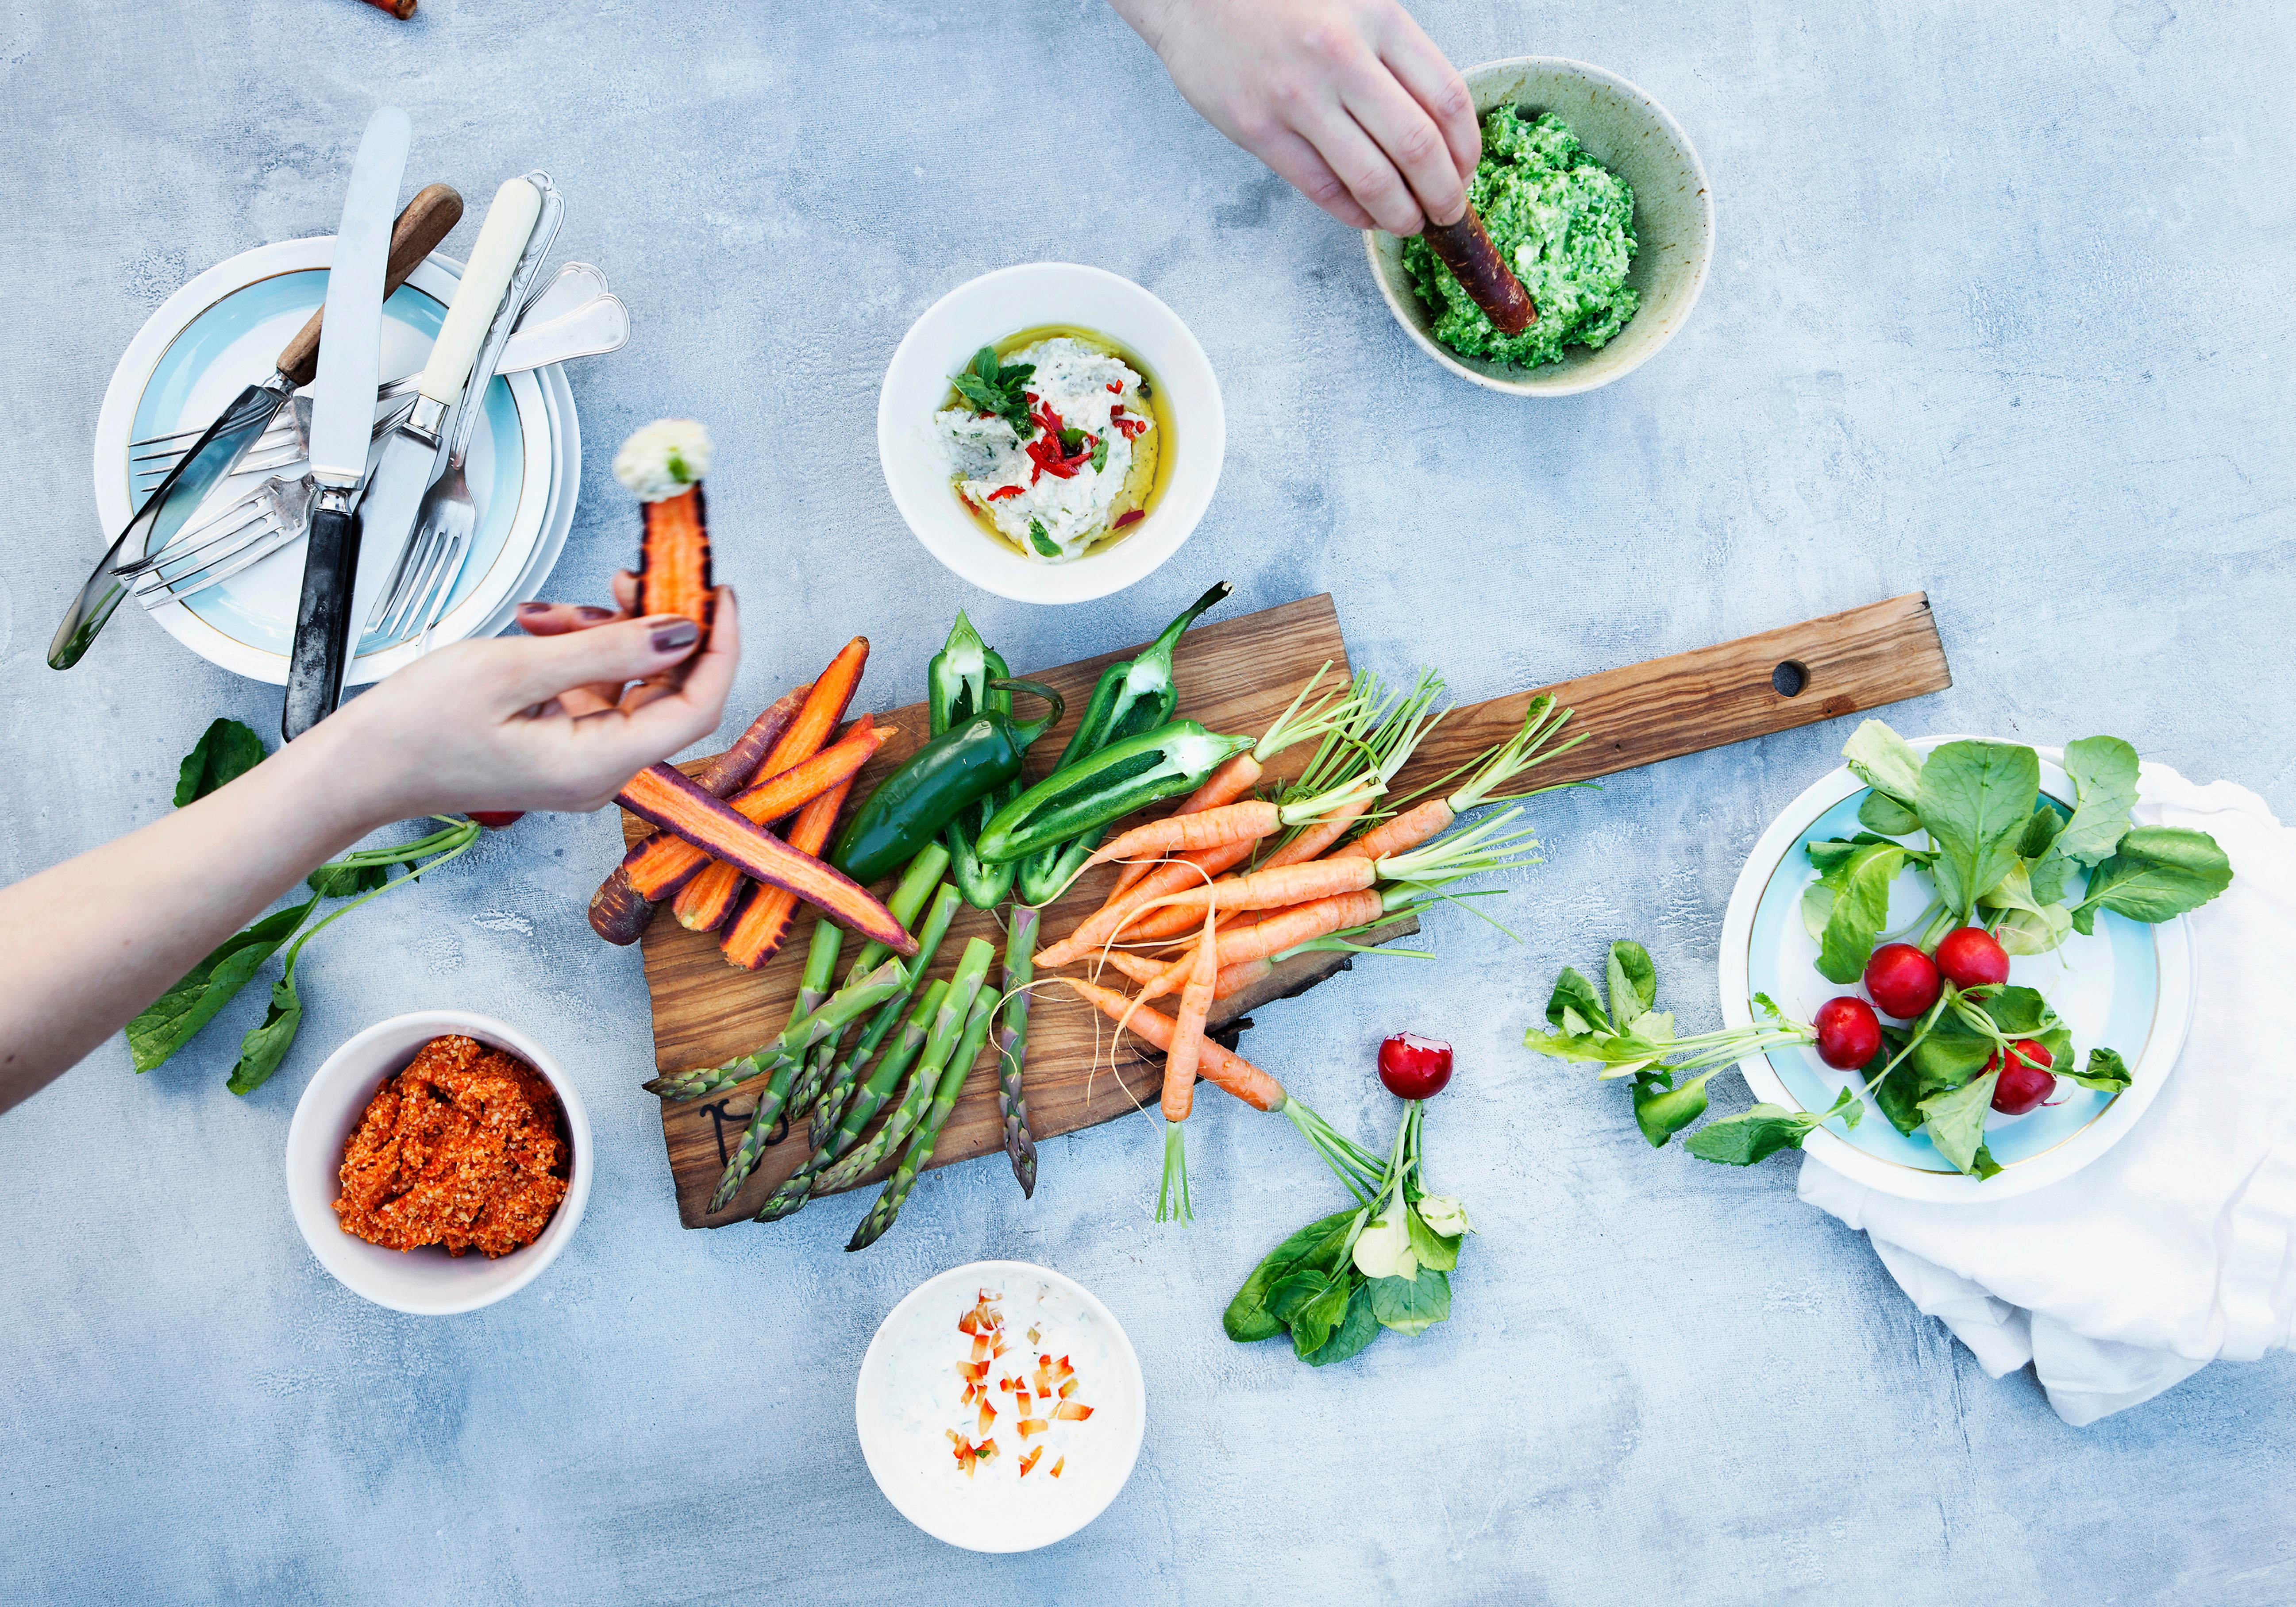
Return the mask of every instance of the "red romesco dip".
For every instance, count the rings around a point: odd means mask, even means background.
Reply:
[[[554,1093],[533,1067],[515,1056],[461,1036],[444,1036],[427,1043],[406,1069],[381,1086],[347,1144],[340,1173],[342,1193],[334,1205],[344,1232],[399,1251],[440,1243],[457,1258],[474,1246],[492,1259],[531,1242],[540,1234],[566,1193],[571,1158]]]

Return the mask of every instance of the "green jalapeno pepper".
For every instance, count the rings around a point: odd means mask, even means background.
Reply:
[[[986,709],[929,741],[881,783],[842,829],[832,848],[830,863],[865,886],[907,863],[966,808],[996,791],[1020,775],[1025,750],[1060,720],[1064,702],[1056,692],[1036,682],[1017,679],[988,682],[988,690],[1022,690],[1048,702],[1051,710],[1042,719],[1023,725],[996,709]]]
[[[1001,656],[987,646],[961,611],[942,650],[930,661],[928,711],[931,734],[936,737],[984,710],[1011,714],[1012,700],[1010,691],[990,690],[990,684],[1005,679],[1010,672]],[[973,850],[974,838],[998,808],[1017,797],[1022,784],[1019,777],[959,813],[945,830],[943,840],[950,859],[950,875],[966,902],[977,908],[993,908],[1011,891],[1015,866],[983,865]]]
[[[1223,760],[1253,745],[1256,737],[1210,734],[1194,721],[1183,719],[1110,745],[1080,763],[1055,772],[998,811],[975,843],[981,859],[994,863],[1032,854],[1076,836],[1097,832],[1121,816],[1160,799],[1194,790]]]
[[[1197,618],[1229,595],[1233,587],[1225,580],[1207,590],[1134,660],[1114,662],[1104,670],[1054,773],[1058,774],[1114,743],[1124,742],[1165,726],[1177,713],[1178,694],[1172,670],[1172,654],[1181,636]],[[1019,894],[1023,903],[1040,905],[1069,883],[1100,841],[1107,822],[1070,842],[1050,841],[1023,857],[1018,871]]]

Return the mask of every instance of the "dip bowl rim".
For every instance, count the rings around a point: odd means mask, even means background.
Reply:
[[[1557,398],[1581,394],[1622,379],[1664,349],[1688,320],[1711,273],[1716,223],[1711,187],[1702,159],[1685,132],[1661,103],[1634,82],[1595,63],[1562,56],[1526,55],[1494,59],[1461,70],[1480,118],[1491,108],[1481,103],[1481,90],[1493,79],[1544,69],[1581,78],[1640,110],[1641,116],[1684,162],[1694,178],[1700,250],[1686,289],[1657,307],[1648,298],[1621,333],[1598,353],[1578,347],[1566,348],[1578,360],[1529,369],[1494,364],[1495,373],[1447,348],[1421,325],[1425,312],[1394,247],[1382,248],[1396,238],[1376,229],[1362,232],[1374,281],[1395,321],[1414,343],[1447,370],[1484,389],[1521,398]],[[1656,312],[1668,324],[1656,340],[1630,356],[1620,350],[1620,341],[1634,323]]]
[[[580,1094],[558,1059],[525,1033],[497,1019],[469,1011],[442,1007],[410,1012],[377,1022],[347,1039],[316,1069],[298,1101],[284,1147],[283,1163],[290,1208],[303,1239],[320,1266],[351,1291],[381,1307],[414,1316],[444,1316],[480,1309],[510,1297],[538,1277],[570,1241],[586,1208],[594,1168],[591,1128]],[[385,1250],[344,1232],[332,1206],[340,1193],[340,1171],[345,1144],[382,1081],[404,1070],[424,1043],[450,1033],[468,1037],[516,1055],[536,1069],[556,1095],[571,1152],[568,1192],[535,1242],[491,1261],[476,1250],[456,1259],[437,1246],[403,1252]],[[383,1267],[422,1268],[410,1278],[378,1276]]]
[[[1126,1328],[1103,1302],[1078,1279],[1044,1264],[1012,1258],[988,1258],[952,1266],[924,1278],[898,1301],[877,1325],[855,1376],[856,1432],[873,1480],[890,1505],[923,1532],[947,1544],[976,1552],[1011,1554],[1041,1549],[1067,1541],[1098,1520],[1128,1485],[1144,1446],[1147,1419],[1146,1375]],[[928,1297],[945,1285],[961,1287],[964,1283],[1013,1272],[1032,1275],[1071,1291],[1091,1316],[1105,1326],[1120,1371],[1140,1405],[1130,1438],[1121,1455],[1121,1466],[1097,1503],[1062,1533],[1018,1544],[1000,1544],[975,1530],[936,1523],[911,1510],[896,1494],[878,1465],[879,1455],[892,1456],[891,1447],[879,1446],[890,1431],[866,1415],[872,1367],[890,1365],[880,1360],[898,1324],[914,1320]]]
[[[1187,541],[1210,504],[1225,463],[1225,406],[1210,360],[1193,330],[1162,299],[1119,272],[1086,264],[1042,259],[1006,266],[976,275],[947,291],[912,323],[888,362],[879,397],[877,434],[882,473],[895,506],[922,546],[958,578],[1000,596],[1028,603],[1059,605],[1095,601],[1146,579]],[[1133,533],[1105,549],[1063,563],[1038,564],[1006,551],[981,532],[959,507],[945,472],[920,475],[930,444],[931,412],[917,413],[914,403],[926,372],[945,389],[949,365],[971,354],[943,347],[943,327],[1013,287],[1035,281],[1105,298],[1141,323],[1134,327],[1108,326],[1103,320],[1040,316],[1007,328],[989,318],[966,339],[989,343],[1037,324],[1078,322],[1138,356],[1166,388],[1177,463],[1157,503]]]

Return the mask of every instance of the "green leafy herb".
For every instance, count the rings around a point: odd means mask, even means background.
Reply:
[[[222,944],[151,1005],[131,1021],[126,1030],[135,1070],[141,1074],[162,1063],[194,1035],[231,999],[270,955],[291,936],[320,901],[316,898],[264,917]]]
[[[967,368],[952,377],[952,384],[959,395],[986,416],[1001,416],[1012,426],[1020,440],[1032,439],[1037,426],[1026,400],[1025,385],[1034,373],[1033,365],[1002,365],[993,347],[985,346],[978,350]]]
[[[2091,873],[2084,899],[2070,912],[2072,924],[2085,934],[2093,931],[2095,909],[2108,909],[2140,922],[2156,924],[2198,907],[2223,891],[2233,877],[2228,857],[2212,838],[2201,832],[2181,827],[2138,826],[2128,829],[2120,839],[2113,853]]]
[[[1922,769],[1917,811],[1921,821],[1941,852],[1931,867],[1946,906],[1968,920],[1979,898],[2017,863],[2016,848],[2035,805],[2039,783],[2038,760],[2032,749],[1980,741],[1959,741],[1941,745],[1929,755]]]
[[[1058,558],[1061,554],[1061,548],[1053,540],[1040,520],[1031,519],[1029,529],[1031,545],[1039,554],[1051,558]]]
[[[1105,434],[1094,438],[1094,445],[1090,459],[1090,466],[1096,474],[1105,470],[1110,447]]]
[[[180,808],[217,790],[259,764],[267,756],[261,738],[247,726],[227,717],[218,717],[210,724],[181,763],[173,802]]]
[[[2077,1072],[2068,1070],[2064,1074],[2078,1085],[2090,1089],[2116,1093],[2124,1091],[2132,1086],[2133,1077],[2120,1054],[2110,1048],[2099,1046],[2092,1049],[2085,1070]]]
[[[1381,1324],[1374,1312],[1370,1281],[1356,1274],[1349,1282],[1346,1300],[1338,1321],[1325,1341],[1307,1349],[1299,1349],[1299,1332],[1294,1330],[1295,1353],[1310,1365],[1321,1367],[1353,1358],[1378,1336]]]
[[[1854,983],[1862,976],[1879,934],[1887,922],[1890,888],[1906,862],[1906,851],[1895,843],[1862,844],[1816,885],[1831,887],[1833,892],[1821,937],[1821,953],[1816,965],[1823,976],[1838,983]]]
[[[1839,1091],[1834,1103],[1824,1112],[1799,1111],[1762,1102],[1742,1114],[1710,1122],[1686,1139],[1686,1148],[1698,1158],[1723,1164],[1751,1166],[1785,1148],[1800,1148],[1810,1133],[1838,1115],[1846,1129],[1856,1127],[1864,1110],[1854,1090],[1846,1087]]]
[[[1361,1212],[1349,1209],[1332,1214],[1292,1234],[1265,1258],[1230,1302],[1223,1316],[1224,1330],[1232,1340],[1245,1343],[1273,1337],[1283,1329],[1283,1324],[1268,1308],[1269,1293],[1276,1282],[1309,1259],[1337,1261],[1350,1224]]]

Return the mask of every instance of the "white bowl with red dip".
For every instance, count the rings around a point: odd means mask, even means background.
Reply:
[[[591,1131],[578,1092],[554,1056],[533,1039],[497,1020],[462,1011],[433,1010],[401,1015],[372,1026],[341,1045],[316,1071],[298,1104],[287,1137],[285,1168],[290,1204],[305,1241],[322,1266],[353,1291],[383,1307],[414,1315],[447,1316],[474,1310],[504,1300],[533,1281],[561,1252],[578,1225],[589,1191],[593,1163]],[[492,1257],[474,1248],[457,1257],[438,1243],[405,1250],[389,1248],[347,1232],[337,1208],[346,1193],[343,1174],[346,1150],[380,1090],[408,1068],[432,1040],[460,1037],[525,1062],[554,1100],[557,1133],[568,1151],[564,1192],[531,1242]]]

